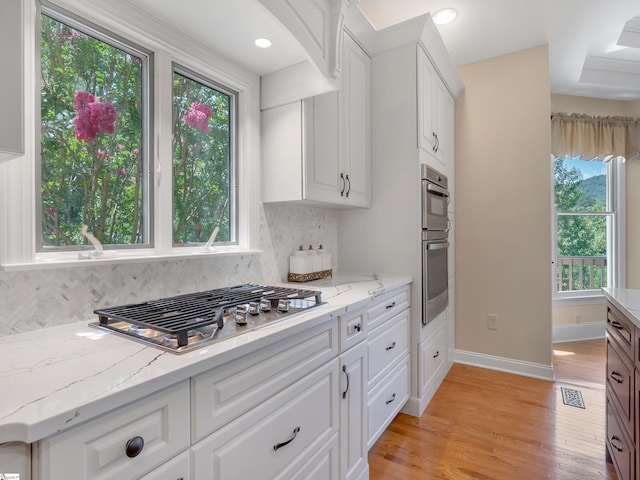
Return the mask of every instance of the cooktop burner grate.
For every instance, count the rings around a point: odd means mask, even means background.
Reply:
[[[308,301],[309,307],[321,304],[321,293],[317,291],[301,289],[250,284],[223,288],[119,306],[95,309],[94,313],[98,315],[99,322],[95,325],[142,339],[147,336],[152,337],[159,332],[168,336],[160,340],[148,338],[153,343],[174,343],[176,348],[185,347],[189,342],[189,338],[195,332],[200,333],[217,325],[219,331],[223,326],[223,315],[234,307],[267,299],[275,309],[280,299]],[[215,331],[211,338],[217,337],[219,332]],[[287,314],[278,314],[279,319]],[[151,335],[144,332],[153,332]]]

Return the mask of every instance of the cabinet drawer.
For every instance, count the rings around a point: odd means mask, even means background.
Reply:
[[[181,451],[189,447],[189,388],[186,380],[158,394],[151,396],[99,418],[43,441],[41,445],[41,478],[74,480],[79,479],[121,480],[138,477],[171,458]],[[144,443],[138,455],[130,459],[126,452],[128,442],[140,436]]]
[[[198,440],[268,399],[281,390],[315,369],[338,354],[338,337],[337,318],[247,357],[222,366],[192,378],[192,402],[193,406],[192,425],[192,436],[194,442]]]
[[[344,352],[361,341],[366,337],[367,331],[365,319],[366,315],[366,311],[363,309],[354,313],[350,312],[339,316],[340,352]]]
[[[609,302],[607,305],[607,331],[620,345],[625,355],[632,359],[635,359],[634,352],[634,332],[635,328],[632,322],[614,306]]]
[[[304,465],[295,473],[291,480],[340,480],[338,465],[339,451],[339,438],[336,433],[329,442],[325,445]]]
[[[446,362],[447,357],[446,342],[446,332],[444,324],[437,331],[421,344],[419,348],[420,368],[419,376],[421,383],[421,392],[423,392]]]
[[[194,480],[263,479],[289,478],[295,473],[324,445],[338,432],[339,423],[338,398],[338,359],[334,359],[231,423],[225,426],[192,447],[192,476]]]
[[[618,480],[630,480],[634,479],[634,446],[617,420],[615,410],[610,402],[609,396],[607,398],[607,420],[606,424],[607,432],[607,436],[606,445],[617,471],[618,476]]]
[[[408,353],[408,340],[409,310],[404,310],[403,312],[389,320],[370,333],[368,341],[368,387],[371,388],[385,376],[389,371],[395,367],[397,360]]]
[[[377,298],[372,306],[368,308],[367,328],[371,331],[399,312],[409,307],[410,300],[409,291],[409,286],[406,286],[401,289],[388,292]]]
[[[607,390],[618,407],[622,416],[621,421],[632,437],[634,430],[633,424],[634,414],[634,407],[633,403],[634,393],[634,370],[625,356],[619,354],[615,343],[607,336],[606,342],[607,364]]]
[[[177,457],[162,465],[140,479],[141,480],[190,480],[190,451],[185,451]]]
[[[368,446],[369,450],[389,424],[404,405],[408,399],[409,371],[409,356],[406,356],[403,362],[401,363],[370,392],[368,404],[368,429],[369,435]]]

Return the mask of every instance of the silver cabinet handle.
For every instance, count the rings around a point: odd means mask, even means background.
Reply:
[[[396,397],[396,393],[393,393],[391,399],[387,400],[386,403],[387,405],[395,401]]]
[[[273,447],[274,451],[276,451],[292,442],[300,431],[300,427],[298,426],[293,430],[292,435],[287,441],[280,443],[275,444]]]
[[[396,342],[394,341],[391,345],[386,347],[386,351],[392,350],[396,346]]]
[[[432,136],[434,140],[434,143],[432,147],[432,149],[435,153],[437,150],[437,136],[435,132],[432,132]]]
[[[348,197],[349,197],[350,189],[351,191],[351,186],[350,181],[348,173],[346,176],[346,180],[348,183],[348,187],[345,196]]]

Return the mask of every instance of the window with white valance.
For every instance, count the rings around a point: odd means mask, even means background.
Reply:
[[[625,171],[624,160],[629,159],[640,159],[640,122],[636,119],[625,117],[602,117],[579,114],[555,114],[551,115],[551,138],[554,179],[553,241],[554,245],[554,301],[556,305],[588,301],[588,297],[601,298],[600,287],[623,287],[624,269],[624,241]]]

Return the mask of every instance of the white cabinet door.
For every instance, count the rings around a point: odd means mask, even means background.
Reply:
[[[279,479],[288,479],[300,471],[311,458],[339,432],[339,377],[338,359],[336,358],[232,422],[192,446],[192,480]]]
[[[424,342],[418,346],[420,391],[421,396],[427,392],[432,386],[435,392],[434,385],[438,376],[447,363],[447,349],[445,324],[443,324],[429,337]]]
[[[371,448],[376,441],[399,412],[408,399],[409,391],[409,357],[407,354],[400,363],[373,389],[369,392],[368,405],[368,448]]]
[[[417,46],[417,57],[418,81],[417,87],[418,107],[418,146],[432,155],[442,163],[442,167],[447,167],[453,160],[454,138],[454,100],[422,48]]]
[[[341,90],[344,128],[344,142],[343,169],[345,177],[346,189],[344,193],[344,200],[348,205],[367,207],[370,203],[370,58],[356,43],[350,36],[345,34],[343,55],[344,67]]]
[[[344,480],[354,480],[360,477],[361,473],[367,469],[368,462],[366,400],[367,387],[366,342],[362,342],[340,355],[340,369],[343,376],[343,383],[340,398],[340,478]]]
[[[24,76],[23,67],[23,0],[2,0],[2,15],[0,15],[0,55],[5,73],[2,80],[2,87],[0,91],[0,138],[0,161],[15,157],[24,153],[23,106],[24,93],[23,80]]]
[[[154,470],[140,479],[141,480],[190,480],[190,452],[186,451],[164,464]]]
[[[349,35],[344,34],[344,65],[339,90],[306,99],[301,102],[268,109],[262,112],[263,202],[291,202],[316,205],[320,203],[344,207],[369,207],[370,200],[370,58]]]
[[[189,447],[189,386],[187,380],[163,391],[44,440],[40,441],[40,478],[44,480],[88,480],[92,479],[109,480],[120,480],[137,478],[168,460]]]
[[[30,473],[31,457],[31,449],[29,444],[15,442],[0,444],[0,479],[2,474],[19,474],[19,480],[29,480],[31,477]]]
[[[437,75],[430,61],[419,45],[417,51],[417,71],[418,123],[418,146],[424,150],[431,153],[435,153],[436,141],[435,95],[434,90]]]
[[[446,167],[453,162],[454,138],[454,112],[455,108],[453,98],[440,78],[436,76],[436,84],[434,90],[436,94],[436,118],[437,148],[435,154]]]
[[[304,149],[306,153],[306,160],[303,165],[305,183],[303,189],[304,198],[316,201],[336,203],[342,203],[341,192],[344,193],[344,176],[341,159],[341,147],[339,143],[342,139],[340,131],[342,127],[341,120],[339,113],[340,109],[338,92],[330,92],[325,94],[306,99],[303,106],[304,118]]]

